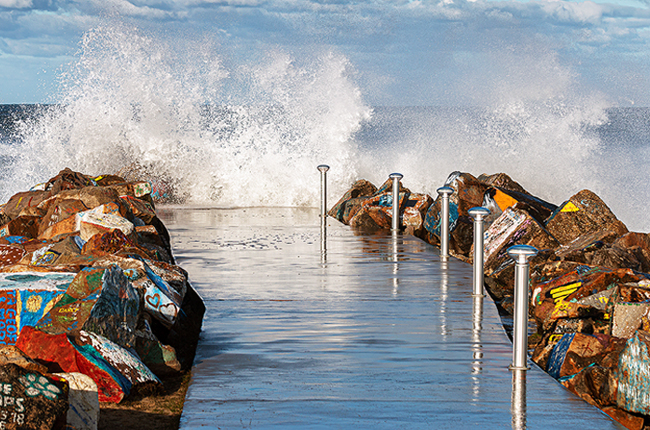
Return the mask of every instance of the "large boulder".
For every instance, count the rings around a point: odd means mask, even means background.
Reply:
[[[588,190],[582,190],[560,206],[549,218],[546,222],[546,228],[560,243],[564,245],[587,233],[600,230],[610,230],[615,232],[619,236],[628,232],[627,227],[620,221],[616,217],[606,204],[594,193]]]

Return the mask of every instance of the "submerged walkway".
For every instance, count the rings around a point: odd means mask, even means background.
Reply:
[[[347,227],[330,220],[327,232],[326,253],[321,253],[319,220],[317,210],[283,209],[257,209],[209,210],[164,208],[158,211],[170,230],[177,262],[189,272],[191,281],[206,302],[207,312],[181,422],[181,429],[207,428],[220,429],[381,429],[534,428],[599,429],[622,428],[597,409],[580,400],[535,366],[521,376],[508,370],[512,347],[503,329],[493,301],[472,298],[472,267],[459,261],[441,262],[436,249],[410,236],[357,236]]]

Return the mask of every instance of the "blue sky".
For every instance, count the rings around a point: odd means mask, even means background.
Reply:
[[[388,105],[423,105],[470,104],[516,92],[556,96],[568,91],[605,97],[613,106],[650,105],[650,2],[630,0],[615,2],[440,0],[433,1],[331,0],[76,0],[0,0],[0,103],[30,103],[55,101],[58,92],[57,79],[66,65],[78,61],[82,35],[108,22],[122,21],[168,40],[209,40],[221,49],[221,61],[226,69],[235,70],[239,65],[254,61],[270,52],[286,52],[298,60],[329,49],[348,59],[357,84],[368,103]]]

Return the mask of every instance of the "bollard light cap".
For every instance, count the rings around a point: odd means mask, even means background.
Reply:
[[[484,207],[472,207],[468,212],[470,216],[476,220],[480,220],[485,216],[489,215],[490,213],[489,209],[488,209]]]
[[[328,165],[322,164],[317,167],[317,168],[319,171],[324,172],[328,171],[330,167]]]
[[[445,186],[437,189],[438,194],[441,195],[451,195],[454,191],[452,188]]]
[[[403,178],[403,175],[399,173],[391,173],[389,176],[390,179],[398,179],[398,180]]]
[[[510,247],[507,251],[509,256],[516,261],[521,263],[525,263],[529,258],[533,257],[538,254],[538,249],[532,246],[528,245],[517,245]]]

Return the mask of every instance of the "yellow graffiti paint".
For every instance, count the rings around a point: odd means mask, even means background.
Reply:
[[[549,343],[558,341],[562,338],[563,334],[554,334],[549,337]]]
[[[574,283],[568,284],[551,290],[551,296],[556,304],[577,290],[582,284],[580,281]]]
[[[571,202],[568,202],[561,210],[561,212],[578,212],[579,210],[580,209]]]
[[[498,190],[497,190],[493,198],[499,207],[502,211],[511,206],[512,206],[517,203],[517,200],[516,200],[508,195]]]

